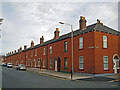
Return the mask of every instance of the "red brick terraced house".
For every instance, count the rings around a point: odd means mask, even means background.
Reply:
[[[86,27],[86,22],[87,22],[85,18],[81,16],[79,22],[80,27],[79,29],[74,31],[73,34],[73,66],[74,72],[79,73],[97,74],[112,73],[117,73],[120,71],[119,67],[120,61],[119,63],[120,49],[120,32],[117,31],[104,25],[97,18],[97,22],[91,25],[87,26]],[[34,46],[34,42],[32,40],[31,43],[31,47],[27,48],[27,47],[25,44],[23,51],[21,46],[16,52],[16,50],[11,52],[6,55],[5,60],[6,63],[11,62],[15,66],[19,64],[25,64],[27,67],[44,69],[57,71],[66,72],[71,72],[72,66],[72,58],[71,53],[72,55],[71,42],[71,32],[61,36],[59,36],[60,31],[57,27],[56,30],[54,33],[54,38],[48,41],[44,42],[44,38],[43,35],[40,39],[40,44]],[[114,62],[119,61],[116,63]],[[115,71],[116,69],[117,71],[117,72]]]

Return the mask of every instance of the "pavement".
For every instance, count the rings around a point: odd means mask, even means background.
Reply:
[[[120,81],[120,77],[118,75],[110,74],[96,74],[98,75],[88,74],[74,73],[72,77],[72,79],[71,78],[71,74],[69,73],[57,72],[53,70],[49,70],[36,68],[28,68],[27,66],[27,71],[33,72],[44,75],[49,76],[55,77],[58,78],[71,80],[80,81],[78,80],[89,81],[103,81],[116,82]]]

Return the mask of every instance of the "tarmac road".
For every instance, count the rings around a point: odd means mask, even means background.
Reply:
[[[99,82],[95,81],[97,82],[93,81],[95,82],[87,81],[77,81],[65,80],[57,78],[50,77],[48,76],[40,75],[36,73],[24,71],[19,71],[12,68],[3,67],[2,70],[2,88],[117,88],[118,86],[118,82]]]

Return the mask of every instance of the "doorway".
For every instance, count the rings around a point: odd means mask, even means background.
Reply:
[[[114,73],[117,74],[118,74],[118,69],[120,69],[120,63],[119,56],[120,55],[116,54],[114,55],[113,56],[113,62],[114,66],[113,64]]]
[[[57,71],[57,60],[55,60],[55,71]]]
[[[60,72],[61,64],[61,60],[62,59],[58,58],[58,72]]]

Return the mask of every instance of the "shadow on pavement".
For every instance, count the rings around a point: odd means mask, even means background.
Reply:
[[[77,80],[90,81],[101,81],[101,82],[105,81],[109,81],[116,80],[116,79],[105,77],[91,77],[93,78],[89,78],[77,79]]]

